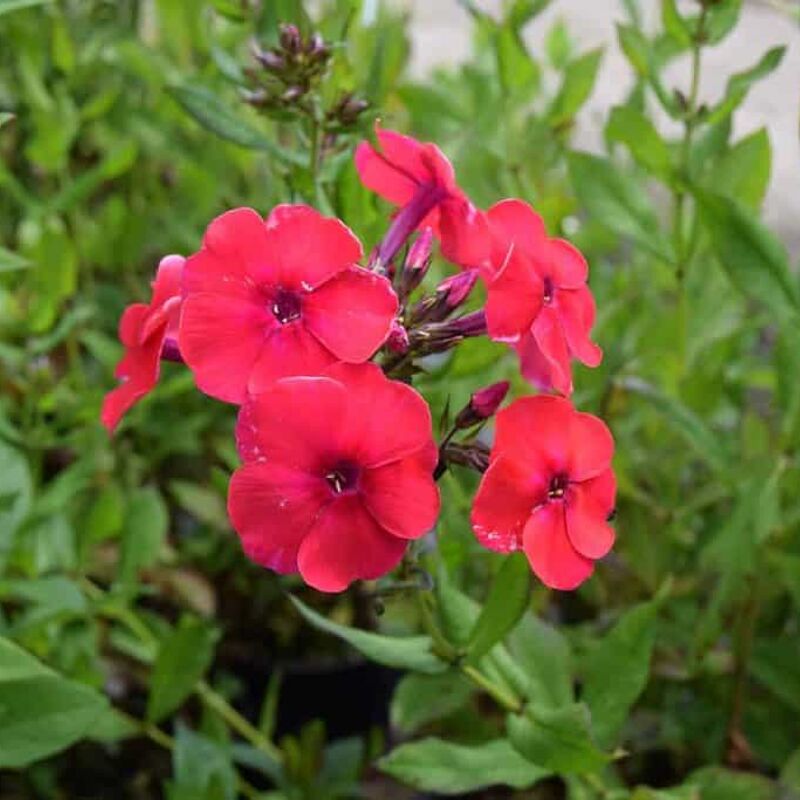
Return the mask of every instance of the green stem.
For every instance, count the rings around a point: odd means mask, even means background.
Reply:
[[[238,733],[254,747],[259,750],[272,760],[281,763],[283,759],[283,753],[277,747],[245,718],[241,715],[218,693],[204,681],[200,681],[194,689],[197,694],[207,706],[221,717],[232,729]]]
[[[686,192],[683,183],[688,177],[692,141],[697,119],[697,105],[700,84],[702,48],[705,37],[705,26],[707,10],[705,5],[700,14],[696,33],[693,40],[690,87],[684,115],[684,132],[680,149],[680,166],[679,184],[674,194],[673,209],[673,237],[678,261],[676,275],[681,284],[685,275],[687,256],[684,240],[684,215]]]
[[[505,710],[514,713],[520,713],[522,710],[522,702],[516,697],[497,684],[492,681],[474,667],[469,665],[461,665],[460,670],[463,675],[488,694]]]

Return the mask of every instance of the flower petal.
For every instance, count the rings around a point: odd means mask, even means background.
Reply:
[[[184,360],[193,372],[198,387],[208,395],[227,402],[239,403],[243,401],[252,369],[260,354],[269,331],[278,324],[267,310],[244,298],[210,293],[190,294],[184,301],[179,332],[179,347]]]
[[[180,296],[182,289],[182,276],[186,260],[182,255],[166,255],[160,260],[152,287],[153,291],[150,307],[158,307],[164,305],[169,300],[174,297]]]
[[[303,205],[282,205],[275,208],[267,221],[268,249],[277,266],[275,282],[284,288],[307,291],[320,285],[344,269],[353,265],[362,257],[363,251],[360,242],[348,227],[338,219],[323,216],[313,208]]]
[[[317,375],[337,359],[307,328],[305,322],[303,320],[283,325],[278,325],[263,339],[258,358],[252,368],[249,376],[248,389],[252,394],[261,392],[277,379],[301,375]]]
[[[602,349],[590,340],[590,333],[595,317],[595,304],[590,289],[584,285],[580,288],[575,290],[559,290],[556,294],[556,304],[559,311],[560,319],[569,349],[574,356],[583,363],[591,367],[597,367],[602,360]]]
[[[297,551],[325,504],[332,499],[323,479],[299,470],[279,464],[258,463],[247,464],[235,472],[231,480],[228,498],[228,511],[234,528],[237,532],[247,555],[254,561],[281,573],[297,572]]]
[[[552,387],[550,364],[541,351],[532,333],[528,330],[517,342],[512,345],[520,360],[520,371],[523,377],[536,388],[543,391],[549,391]]]
[[[387,279],[359,267],[354,267],[343,271],[314,291],[305,296],[303,304],[303,319],[306,326],[322,344],[341,360],[353,363],[365,361],[381,346],[388,335],[398,308],[397,297]]]
[[[165,328],[160,335],[153,335],[142,344],[127,348],[124,356],[116,368],[115,375],[124,382],[109,392],[104,398],[101,410],[101,422],[111,434],[125,413],[140,399],[154,388],[157,383],[160,369],[160,356],[165,333]]]
[[[365,506],[381,526],[394,535],[407,539],[420,538],[434,527],[440,508],[440,499],[437,487],[427,458],[408,457],[377,468],[365,470],[361,476],[359,486]]]
[[[576,412],[569,429],[570,451],[569,475],[572,481],[585,481],[596,477],[610,468],[614,450],[614,440],[609,428],[601,419],[590,414]]]
[[[493,460],[481,481],[474,500],[471,515],[471,523],[476,537],[483,546],[491,550],[506,553],[520,549],[523,529],[534,508],[543,500],[547,490],[547,480],[541,472],[501,455]]]
[[[529,258],[541,259],[547,245],[547,235],[543,220],[528,204],[516,199],[507,199],[497,203],[488,210],[487,214],[494,244],[493,249],[493,259],[498,265],[502,263],[508,248],[512,245],[525,256]]]
[[[566,396],[570,396],[573,390],[570,355],[558,313],[554,307],[545,305],[532,325],[531,330],[539,350],[548,364],[550,375],[551,386]]]
[[[241,409],[237,423],[236,436],[240,455],[244,461],[261,460],[302,470],[319,473],[339,456],[342,430],[349,398],[343,384],[329,378],[304,376],[284,379],[272,384],[260,394],[248,397]]]
[[[556,287],[566,289],[576,289],[585,285],[588,274],[588,265],[582,253],[568,241],[561,239],[549,239],[547,249],[547,257]]]
[[[369,189],[393,204],[399,206],[403,206],[411,200],[416,192],[419,185],[416,177],[399,169],[384,155],[380,153],[368,142],[362,142],[357,146],[354,157],[356,169],[363,184]]]
[[[586,558],[599,559],[606,555],[613,546],[615,538],[614,529],[607,523],[607,517],[613,508],[616,484],[612,470],[608,470],[597,477],[583,483],[571,485],[567,497],[566,519],[567,531],[570,541],[575,549]]]
[[[325,375],[344,384],[348,397],[347,421],[342,427],[342,435],[347,438],[351,456],[367,467],[379,467],[418,452],[429,446],[432,440],[432,422],[428,405],[418,392],[404,383],[388,379],[377,365],[370,363],[355,365],[339,363],[327,369]]]
[[[565,519],[565,507],[563,503],[549,503],[537,509],[530,518],[525,526],[523,534],[523,547],[532,569],[542,582],[551,589],[566,590],[575,589],[593,573],[594,565],[592,560],[585,558],[574,549],[567,535]]]
[[[574,442],[570,435],[572,423],[576,413],[571,403],[564,398],[540,395],[541,396],[519,398],[497,414],[494,445],[491,457],[504,457],[518,462],[532,472],[548,471],[548,480],[552,475],[567,471],[570,464],[571,452]]]
[[[401,560],[407,545],[407,540],[392,535],[380,527],[364,507],[357,495],[346,495],[338,498],[324,508],[301,545],[298,556],[298,564],[301,575],[308,584],[321,591],[330,592],[342,591],[353,581],[359,579],[377,579],[393,569]]]
[[[496,341],[515,342],[527,332],[542,309],[543,287],[542,280],[530,261],[513,248],[508,255],[505,263],[489,284],[487,294],[486,313],[489,336]]]
[[[202,249],[187,259],[183,276],[183,288],[186,293],[211,292],[249,296],[254,282],[269,282],[276,266],[274,259],[275,255],[270,249],[265,222],[257,212],[250,208],[237,208],[220,215],[209,224],[204,236]]]
[[[488,225],[485,214],[479,210],[465,197],[459,193],[451,195],[439,205],[438,234],[440,238],[442,255],[448,260],[466,269],[473,268],[485,268],[489,265],[491,250],[491,242]]]

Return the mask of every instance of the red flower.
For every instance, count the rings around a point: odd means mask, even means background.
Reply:
[[[381,150],[376,150],[369,142],[362,142],[355,151],[355,165],[365,186],[401,209],[381,247],[381,257],[384,262],[390,260],[413,230],[421,226],[432,227],[440,239],[442,254],[451,262],[467,267],[476,267],[484,262],[488,254],[488,233],[484,216],[470,201],[456,183],[452,165],[435,144],[424,143],[390,130],[382,130],[376,121],[375,131]]]
[[[566,241],[547,237],[542,220],[528,205],[518,200],[505,200],[492,207],[487,214],[492,234],[492,263],[497,268],[484,273],[488,283],[488,296],[486,308],[488,332],[491,338],[512,344],[520,356],[522,373],[529,380],[542,389],[554,388],[567,396],[572,392],[571,358],[576,358],[588,366],[597,366],[602,358],[602,350],[589,339],[595,316],[594,300],[586,283],[588,267],[581,253]]]
[[[181,276],[185,261],[182,256],[170,255],[160,261],[155,279],[152,284],[153,294],[150,304],[137,303],[126,307],[119,325],[119,337],[125,348],[125,354],[115,370],[115,377],[121,380],[121,384],[106,395],[102,404],[101,421],[111,434],[122,417],[138,400],[154,388],[158,380],[162,354],[166,357],[177,357],[177,333],[181,302]]]
[[[231,479],[228,503],[229,515],[249,558],[280,573],[299,572],[308,584],[322,591],[338,592],[357,579],[376,579],[391,570],[401,559],[409,539],[419,538],[432,528],[439,512],[439,496],[432,474],[437,462],[437,449],[432,437],[430,411],[421,396],[408,385],[387,379],[375,364],[350,365],[335,364],[321,376],[285,378],[245,402],[240,412],[237,433],[240,454],[245,463]]]
[[[488,469],[483,477],[474,502],[471,519],[476,538],[487,548],[503,553],[523,549],[535,574],[550,588],[566,590],[575,588],[592,574],[595,559],[603,557],[613,546],[614,532],[607,521],[614,507],[616,486],[611,464],[614,446],[612,436],[604,423],[594,416],[577,412],[567,399],[550,396],[520,398],[498,414],[495,440]]]
[[[248,391],[257,392],[274,380],[287,376],[317,373],[336,361],[359,363],[369,359],[388,335],[399,304],[388,280],[355,265],[363,254],[359,241],[340,220],[324,217],[308,206],[282,204],[274,209],[265,222],[252,208],[238,208],[215,218],[206,231],[202,249],[187,260],[184,278],[184,306],[179,333],[181,352],[202,391],[219,399],[239,404]]]

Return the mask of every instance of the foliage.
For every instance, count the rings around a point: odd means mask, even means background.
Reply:
[[[659,29],[646,32],[632,0],[616,32],[635,83],[626,101],[608,114],[603,154],[575,151],[570,138],[602,65],[603,51],[578,52],[563,21],[550,27],[542,54],[525,44],[547,1],[507,0],[493,16],[464,0],[475,30],[470,60],[419,81],[407,78],[408,20],[379,2],[331,0],[312,18],[301,1],[20,2],[1,2],[0,90],[0,765],[0,795],[28,797],[262,798],[296,800],[361,796],[387,777],[422,791],[457,795],[501,783],[520,797],[546,797],[557,780],[572,799],[671,800],[790,796],[800,790],[797,728],[800,574],[797,533],[800,427],[798,283],[788,253],[759,216],[772,164],[768,130],[733,140],[732,119],[752,86],[780,66],[780,47],[730,77],[723,96],[702,102],[697,88],[707,49],[732,34],[742,13],[738,0],[662,1]],[[113,444],[96,420],[119,353],[116,322],[128,297],[142,298],[161,254],[194,251],[206,222],[226,207],[303,201],[344,218],[364,241],[374,245],[387,209],[360,186],[352,166],[352,148],[378,113],[396,128],[436,142],[454,161],[463,186],[480,206],[517,194],[538,208],[552,235],[568,235],[589,257],[605,363],[580,375],[579,405],[606,418],[617,438],[618,547],[577,594],[551,593],[476,545],[467,521],[475,477],[456,469],[443,476],[438,556],[416,548],[402,577],[325,600],[247,563],[229,529],[224,503],[227,476],[236,462],[226,410],[196,395],[189,376],[166,365],[158,390],[133,411]],[[402,674],[390,704],[390,743],[352,708],[386,701],[358,682],[337,699],[345,711],[327,720],[332,742],[313,710],[298,721],[289,706],[304,708],[297,676],[354,668],[355,653]],[[258,105],[265,79],[250,47],[279,48],[278,23],[288,21],[333,43],[330,65],[299,102]],[[422,383],[438,417],[465,404],[476,381],[514,380],[513,356],[483,340],[432,366]],[[672,85],[665,69],[678,58],[692,62],[690,85]],[[385,777],[364,780],[370,763]]]

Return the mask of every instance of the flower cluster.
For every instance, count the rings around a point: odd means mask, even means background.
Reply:
[[[249,207],[230,210],[210,222],[199,250],[185,259],[170,255],[160,263],[150,303],[129,306],[119,326],[125,355],[115,374],[123,382],[106,396],[101,420],[112,432],[125,412],[157,383],[160,358],[185,362],[202,392],[240,407],[236,435],[242,465],[231,478],[227,510],[249,558],[280,573],[299,573],[308,584],[322,591],[340,591],[357,579],[378,579],[400,563],[409,542],[433,530],[440,509],[437,478],[453,463],[484,472],[470,517],[478,542],[500,553],[523,549],[535,574],[550,588],[571,589],[583,582],[613,545],[614,533],[608,522],[614,507],[613,438],[603,422],[571,405],[573,358],[595,367],[603,355],[590,336],[595,314],[585,258],[569,242],[548,236],[541,218],[521,200],[504,200],[482,212],[457,184],[452,165],[437,147],[376,126],[377,147],[365,141],[356,150],[355,165],[364,185],[397,207],[387,231],[364,267],[361,242],[341,220],[326,217],[306,205],[279,205],[265,219]],[[482,336],[510,345],[519,356],[522,375],[544,394],[519,398],[498,412],[510,387],[507,381],[476,391],[440,442],[435,441],[427,402],[411,385],[421,357],[453,348],[467,338]],[[435,240],[444,258],[460,269],[429,292],[423,287]],[[491,451],[474,434],[496,413],[496,431]],[[474,308],[478,284],[486,305]]]

